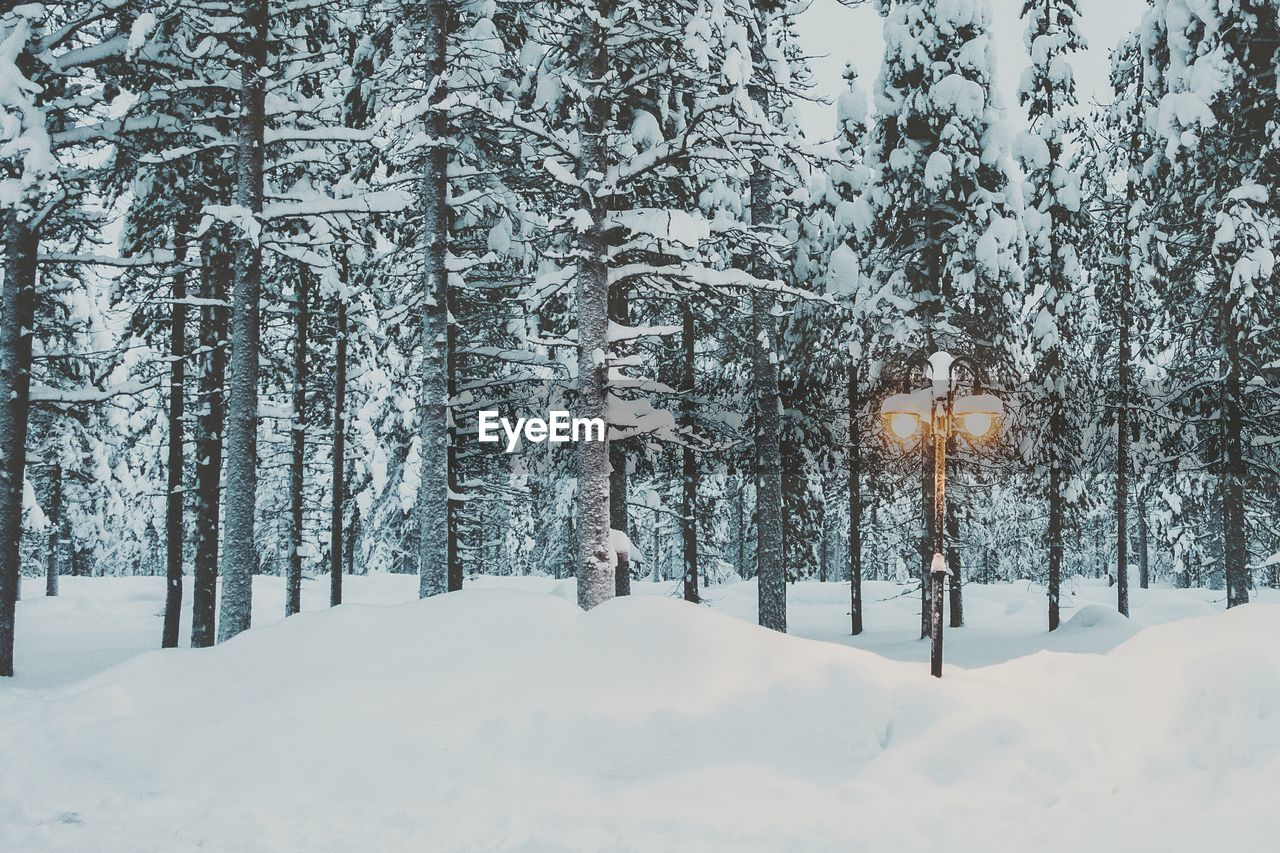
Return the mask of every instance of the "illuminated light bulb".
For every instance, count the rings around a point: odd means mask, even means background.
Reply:
[[[967,433],[976,438],[982,438],[990,432],[995,422],[992,414],[988,412],[970,412],[963,415],[963,426]]]
[[[889,422],[890,431],[899,439],[906,439],[912,437],[917,432],[919,425],[919,418],[913,413],[899,412],[891,415]]]

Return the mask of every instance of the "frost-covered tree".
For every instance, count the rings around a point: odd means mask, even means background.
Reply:
[[[1077,103],[1071,55],[1085,47],[1079,28],[1076,0],[1025,0],[1022,14],[1027,23],[1026,44],[1032,63],[1024,73],[1018,93],[1032,126],[1016,139],[1015,152],[1026,174],[1023,217],[1029,250],[1024,275],[1036,286],[1025,309],[1030,319],[1029,348],[1032,362],[1029,422],[1039,427],[1025,436],[1026,450],[1041,479],[1048,510],[1047,528],[1049,630],[1058,627],[1066,503],[1079,467],[1081,420],[1091,413],[1082,409],[1081,304],[1086,283],[1079,248],[1090,236],[1090,221],[1082,203],[1081,181],[1067,149],[1080,124],[1070,111]]]

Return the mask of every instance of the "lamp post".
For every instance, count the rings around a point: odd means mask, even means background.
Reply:
[[[1003,403],[998,397],[980,391],[956,397],[956,370],[967,371],[976,390],[982,381],[977,366],[970,358],[952,356],[943,350],[928,357],[924,372],[929,386],[914,391],[890,395],[882,405],[882,417],[886,433],[906,448],[916,439],[929,440],[934,474],[933,505],[930,535],[933,553],[929,572],[931,661],[931,674],[937,678],[942,676],[944,577],[951,573],[944,556],[946,500],[946,449],[949,438],[955,434],[963,435],[972,443],[987,441],[997,436],[1004,413]]]

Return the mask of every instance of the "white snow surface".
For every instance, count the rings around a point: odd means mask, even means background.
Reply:
[[[18,679],[0,686],[0,849],[16,851],[565,850],[1167,851],[1271,849],[1271,805],[1280,776],[1280,605],[1260,602],[1222,614],[1221,592],[1135,588],[1131,621],[1106,606],[1115,590],[1078,578],[1067,585],[1062,629],[1045,633],[1043,590],[1027,583],[966,587],[967,627],[948,632],[948,669],[940,682],[926,675],[927,644],[916,639],[918,595],[888,582],[867,582],[867,632],[847,637],[847,586],[812,582],[789,585],[789,625],[807,638],[771,633],[752,624],[756,591],[751,580],[708,589],[709,608],[672,599],[673,583],[634,583],[637,594],[583,613],[574,604],[573,582],[541,578],[478,578],[461,592],[417,602],[415,576],[347,577],[346,605],[325,609],[326,579],[306,581],[303,614],[283,621],[280,578],[255,577],[255,629],[213,649],[148,651],[159,638],[163,578],[63,578],[63,596],[46,600],[38,580],[27,581],[19,607]]]

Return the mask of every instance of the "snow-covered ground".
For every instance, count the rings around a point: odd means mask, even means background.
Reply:
[[[711,588],[709,609],[671,599],[672,585],[638,585],[640,594],[584,614],[574,606],[572,583],[540,578],[479,578],[463,592],[419,603],[413,576],[349,577],[344,608],[327,610],[327,583],[307,582],[302,615],[282,623],[279,578],[256,578],[255,629],[215,649],[156,651],[164,582],[158,578],[64,578],[63,596],[47,600],[33,581],[19,606],[18,678],[0,685],[0,850],[150,851],[407,850],[1007,850],[1273,850],[1272,801],[1280,785],[1280,606],[1265,592],[1261,603],[1222,614],[1220,594],[1201,590],[1134,590],[1134,620],[1117,617],[1106,586],[1076,580],[1060,632],[1045,633],[1043,590],[1025,584],[966,588],[967,627],[947,632],[947,678],[928,678],[915,595],[892,584],[867,584],[867,633],[847,638],[847,586],[806,582],[789,587],[791,637],[754,627],[754,583]]]

